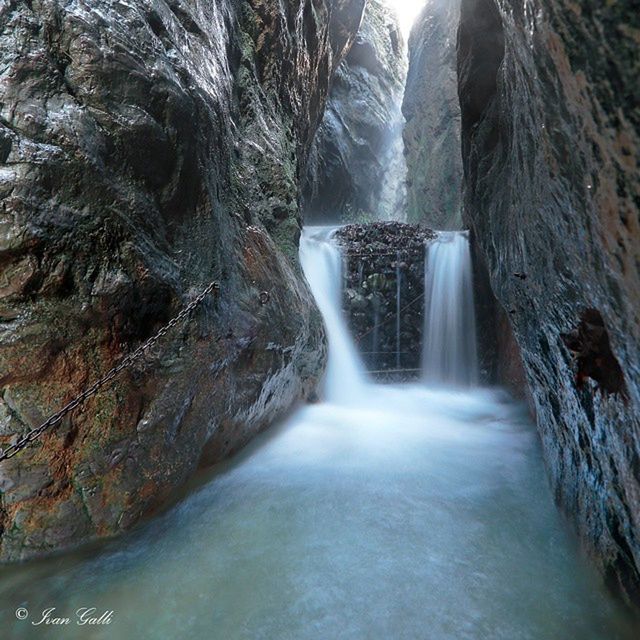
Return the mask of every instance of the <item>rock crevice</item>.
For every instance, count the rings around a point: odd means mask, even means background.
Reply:
[[[460,10],[460,0],[431,0],[425,6],[412,30],[409,42],[409,66],[402,110],[406,121],[403,132],[404,146],[407,168],[407,218],[409,222],[426,224],[436,229],[449,230],[462,230],[462,162],[460,144],[460,110],[458,97],[456,67],[456,39]]]
[[[405,48],[396,18],[381,0],[369,0],[356,40],[334,76],[326,111],[313,143],[304,185],[305,220],[314,223],[363,220],[395,219],[402,215],[404,170],[401,139],[402,119],[400,108],[406,72]]]

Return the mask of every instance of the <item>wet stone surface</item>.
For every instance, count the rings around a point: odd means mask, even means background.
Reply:
[[[124,3],[105,0],[61,2],[0,2],[0,378],[0,447],[5,447],[72,400],[167,323],[214,279],[221,289],[159,343],[151,359],[142,359],[26,451],[3,464],[0,482],[0,561],[25,559],[125,530],[156,509],[202,465],[226,458],[314,390],[324,364],[325,342],[320,318],[297,265],[297,241],[301,227],[299,179],[328,96],[330,77],[353,45],[365,0],[324,0],[306,4],[303,20],[301,3],[174,0]]]
[[[637,162],[640,139],[637,1],[575,3],[568,0],[462,0],[458,48],[458,69],[465,185],[465,221],[489,274],[492,290],[507,317],[523,359],[556,501],[570,515],[609,586],[635,604],[640,604],[640,355],[640,251],[640,167]],[[498,332],[501,350],[508,332]]]

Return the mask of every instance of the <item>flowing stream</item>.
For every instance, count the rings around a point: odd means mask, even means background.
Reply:
[[[364,366],[357,352],[356,347],[348,331],[346,322],[341,308],[343,271],[341,253],[336,245],[329,240],[336,227],[310,227],[303,233],[300,244],[300,257],[306,277],[311,287],[317,304],[322,314],[330,340],[324,392],[325,399],[330,402],[365,402],[365,380],[366,376]]]
[[[340,257],[327,229],[306,229],[300,252],[307,276],[325,319],[331,349],[324,402],[304,407],[232,459],[201,478],[181,502],[126,537],[55,558],[2,569],[0,588],[2,638],[329,640],[458,640],[625,640],[635,637],[623,615],[605,593],[555,508],[545,478],[537,436],[523,409],[497,391],[375,385],[364,373],[340,311]],[[72,617],[80,606],[114,611],[109,626],[78,627]],[[31,624],[52,606],[56,617],[71,616],[72,622],[64,628]],[[18,621],[13,613],[18,606],[30,610],[29,619]]]
[[[425,264],[425,322],[423,348],[423,370],[427,382],[466,385],[476,384],[478,380],[477,350],[471,257],[467,232],[454,231],[450,232],[439,232],[438,238],[428,246]]]

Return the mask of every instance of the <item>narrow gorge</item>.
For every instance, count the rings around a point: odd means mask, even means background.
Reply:
[[[640,19],[634,1],[549,0],[5,0],[0,9],[0,624],[8,638],[381,639],[472,640],[636,640],[640,630]]]

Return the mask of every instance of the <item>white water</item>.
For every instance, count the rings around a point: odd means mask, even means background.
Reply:
[[[425,264],[425,321],[423,345],[423,370],[425,379],[429,382],[468,386],[478,383],[478,371],[475,315],[473,297],[472,265],[467,232],[439,232],[439,237],[428,246]]]
[[[327,332],[330,337],[327,368],[325,378],[325,399],[332,402],[352,402],[363,397],[366,374],[364,366],[348,331],[341,307],[342,291],[342,257],[338,248],[330,239],[336,228],[330,227],[307,227],[303,232],[300,244],[300,257],[304,272],[325,321]]]
[[[638,637],[600,587],[554,507],[546,482],[536,434],[523,411],[496,391],[434,391],[421,386],[380,386],[363,379],[339,307],[335,253],[327,243],[327,230],[305,230],[302,249],[306,272],[324,315],[333,359],[328,388],[337,401],[307,406],[206,477],[180,504],[123,539],[58,558],[7,568],[0,575],[0,627],[3,637],[15,639],[136,638],[142,640],[535,640],[628,640]],[[33,627],[30,623],[52,606],[57,616],[71,616],[81,606],[115,611],[109,627]],[[17,607],[29,608],[30,618],[18,621],[13,613]]]
[[[401,261],[401,254],[398,250],[396,257],[396,369],[400,371],[401,365],[401,319],[401,295],[402,273],[400,265]]]

